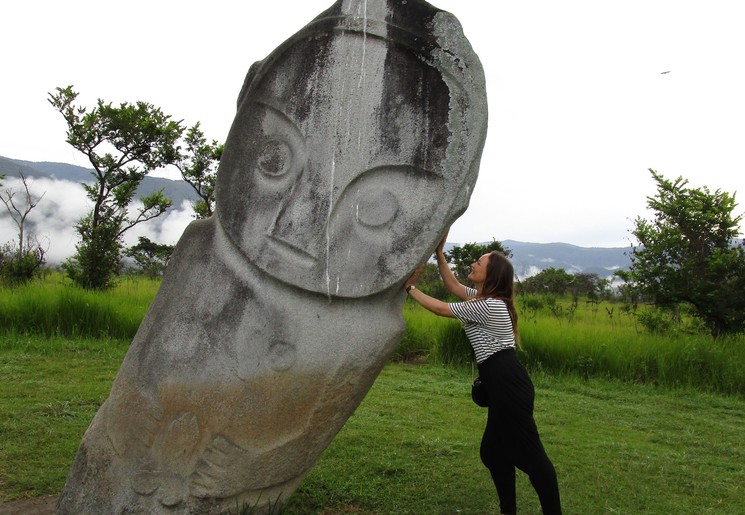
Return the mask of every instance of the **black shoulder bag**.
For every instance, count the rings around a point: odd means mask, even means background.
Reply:
[[[481,407],[488,407],[488,393],[485,386],[481,380],[480,377],[476,377],[472,384],[471,391],[471,395],[473,402],[477,405]]]

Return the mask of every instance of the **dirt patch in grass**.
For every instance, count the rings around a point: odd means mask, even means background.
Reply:
[[[53,515],[58,496],[43,496],[32,499],[22,499],[0,504],[0,515]]]

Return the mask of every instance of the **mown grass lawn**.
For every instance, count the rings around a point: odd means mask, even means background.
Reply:
[[[691,389],[671,389],[574,376],[554,376],[534,370],[533,377],[537,387],[536,416],[545,445],[558,471],[565,514],[654,514],[745,514],[745,401],[741,397],[704,393]],[[366,398],[286,505],[285,513],[497,513],[496,495],[477,454],[486,412],[472,404],[468,396],[471,371],[427,365],[388,364]],[[54,494],[60,491],[84,430],[106,395],[129,342],[122,340],[74,340],[35,337],[19,342],[17,336],[2,336],[0,346],[0,501]],[[535,495],[525,475],[517,478],[520,513],[540,513]]]

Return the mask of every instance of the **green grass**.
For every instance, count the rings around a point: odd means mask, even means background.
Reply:
[[[713,340],[705,333],[697,332],[694,318],[685,315],[677,325],[649,316],[658,330],[655,335],[644,328],[644,314],[650,311],[643,307],[634,316],[618,303],[591,304],[580,302],[573,306],[569,300],[527,295],[518,299],[523,346],[522,359],[533,368],[557,374],[575,374],[585,377],[602,377],[677,387],[690,386],[709,391],[745,396],[745,335]],[[104,292],[90,292],[74,287],[59,273],[51,273],[41,281],[35,281],[23,287],[0,289],[0,327],[8,334],[127,339],[131,341],[161,282],[141,277],[123,277],[114,289]],[[403,309],[408,329],[394,357],[398,361],[462,366],[472,363],[470,346],[458,321],[436,317],[409,300]]]
[[[566,514],[615,513],[648,514],[742,513],[741,503],[745,492],[744,401],[686,390],[660,390],[650,386],[534,374],[537,390],[536,417],[546,447],[557,469]],[[472,405],[468,397],[468,373],[435,367],[416,368],[404,365],[390,365],[384,370],[371,392],[289,503],[288,513],[303,513],[352,508],[367,513],[496,513],[496,497],[485,469],[481,465],[477,454],[486,411]],[[521,513],[540,513],[537,499],[526,477],[519,473],[518,496]]]
[[[591,327],[586,324],[577,326],[565,326],[551,319],[525,323],[520,327],[525,345],[524,361],[536,368],[544,367],[554,373],[576,373],[585,377],[606,377],[635,382],[674,386],[690,386],[704,390],[745,396],[745,339],[741,337],[721,338],[715,341],[706,335],[686,334],[656,335],[645,332],[636,332],[630,328]]]
[[[741,505],[745,492],[745,336],[716,340],[695,331],[695,325],[667,325],[655,335],[645,331],[638,318],[622,312],[619,304],[579,305],[573,311],[566,300],[534,310],[521,305],[522,356],[537,385],[536,417],[547,449],[557,468],[566,514],[652,514],[745,513]],[[470,349],[458,322],[433,316],[410,302],[405,305],[407,332],[393,362],[385,368],[369,394],[286,505],[285,513],[496,513],[496,495],[477,454],[486,412],[470,403]],[[58,273],[20,288],[0,289],[0,501],[59,493],[85,429],[106,396],[135,331],[155,295],[160,282],[126,277],[110,292],[87,292],[73,287]],[[520,513],[539,513],[538,502],[525,475],[518,475]]]
[[[745,335],[724,337],[714,340],[709,334],[692,330],[693,323],[688,319],[657,334],[649,332],[639,322],[639,316],[621,312],[619,304],[602,303],[601,305],[578,305],[573,319],[544,312],[525,317],[519,327],[525,346],[524,361],[535,368],[544,368],[554,373],[571,373],[586,377],[605,377],[626,381],[679,387],[688,386],[707,391],[745,396]],[[641,308],[640,314],[651,308]]]
[[[0,494],[0,498],[34,497],[59,491],[64,480],[83,433],[93,416],[108,394],[112,381],[128,347],[128,341],[88,339],[74,340],[58,337],[47,338],[36,336],[0,335]]]
[[[0,288],[0,327],[20,333],[52,336],[91,337],[95,338],[106,337],[130,339],[134,336],[158,289],[160,281],[142,277],[128,276],[121,278],[115,288],[106,292],[87,291],[74,286],[60,273],[51,273],[42,279],[14,288]]]
[[[745,490],[745,400],[737,397],[701,392],[689,388],[673,389],[601,379],[551,375],[534,370],[532,374],[537,387],[536,417],[546,447],[557,469],[566,514],[610,513],[649,514],[740,513]],[[289,501],[284,513],[496,513],[496,495],[477,454],[486,412],[469,402],[469,369],[391,363],[382,372],[371,391]],[[10,336],[0,338],[0,499],[7,500],[59,493],[83,433],[106,394],[128,345],[127,340],[104,340],[28,337],[21,343]],[[539,513],[538,501],[525,475],[518,474],[518,493],[521,513]]]
[[[730,336],[714,340],[707,334],[672,328],[660,334],[650,333],[639,324],[636,317],[629,314],[620,314],[620,304],[580,305],[568,316],[566,300],[562,306],[563,311],[546,309],[530,312],[521,311],[520,330],[522,341],[521,359],[532,368],[555,374],[570,374],[586,378],[597,377],[675,387],[688,386],[706,391],[745,396],[745,335]],[[430,363],[462,365],[470,362],[470,346],[459,324],[450,319],[438,318],[409,301],[404,313],[407,321],[407,338],[411,341],[422,341],[431,338],[427,356]]]

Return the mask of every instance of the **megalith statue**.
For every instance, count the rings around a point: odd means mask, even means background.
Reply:
[[[190,224],[177,245],[159,291],[133,341],[109,394],[84,436],[57,505],[58,514],[165,513],[220,513],[244,504],[255,510],[284,504],[366,394],[404,334],[402,283],[418,265],[428,259],[445,230],[466,208],[475,183],[486,133],[487,109],[483,71],[456,18],[421,0],[339,0],[248,71],[238,97],[237,111],[218,170],[216,215]]]

